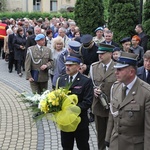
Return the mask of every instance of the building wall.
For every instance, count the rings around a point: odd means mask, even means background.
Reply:
[[[32,12],[33,10],[33,0],[7,0],[7,10],[12,11],[18,10],[19,11],[25,11]],[[62,8],[66,8],[71,6],[72,8],[75,4],[76,0],[57,0],[57,10],[60,10]],[[41,0],[41,12],[50,12],[50,0]]]

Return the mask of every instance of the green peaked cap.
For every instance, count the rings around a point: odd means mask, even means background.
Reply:
[[[103,44],[105,43],[101,43],[98,45],[98,49],[97,53],[104,53],[109,52],[113,52],[114,47],[115,48],[113,45]]]

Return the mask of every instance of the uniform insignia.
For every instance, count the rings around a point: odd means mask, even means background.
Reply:
[[[80,79],[81,78],[77,78],[78,82]]]
[[[67,79],[68,78],[65,78],[65,82]]]
[[[134,104],[136,103],[136,101],[132,101],[129,103]]]
[[[136,94],[134,90],[132,93],[132,95],[135,95]]]
[[[130,118],[133,117],[133,112],[131,111],[130,110],[128,114]]]

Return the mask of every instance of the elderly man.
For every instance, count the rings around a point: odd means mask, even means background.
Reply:
[[[144,81],[150,84],[150,50],[147,50],[144,55],[143,57],[144,61],[144,65],[138,68],[137,71],[137,76]]]
[[[66,59],[65,67],[66,65],[66,75],[61,76],[58,83],[59,87],[66,87],[66,85],[70,82],[72,83],[69,89],[70,90],[72,94],[76,94],[78,97],[78,104],[76,104],[80,107],[81,111],[80,118],[81,116],[81,121],[78,126],[76,130],[73,132],[65,132],[61,131],[61,142],[63,149],[64,150],[73,150],[74,142],[75,139],[79,150],[89,150],[89,142],[88,144],[89,138],[89,129],[88,125],[89,125],[87,113],[88,108],[90,108],[92,103],[93,97],[93,87],[91,79],[83,75],[79,72],[80,68],[80,63],[82,62],[78,54],[74,55],[70,56],[69,55]]]
[[[35,40],[37,44],[34,46],[29,47],[28,49],[26,58],[25,63],[26,79],[29,80],[32,91],[34,93],[42,94],[42,92],[48,88],[48,82],[49,78],[48,73],[48,68],[49,70],[52,66],[51,54],[51,50],[45,46],[45,36],[42,34],[38,34],[37,36],[36,34]]]
[[[119,45],[115,42],[113,40],[113,32],[110,30],[106,30],[104,33],[104,35],[105,41],[103,42],[102,43],[115,46],[115,47],[119,47]]]
[[[109,119],[108,122],[106,136],[105,140],[106,140],[109,147],[109,150],[148,150],[150,147],[150,142],[149,144],[150,138],[150,85],[145,82],[144,82],[136,76],[136,68],[138,55],[137,54],[129,53],[122,52],[118,60],[118,63],[113,67],[117,68],[115,73],[117,78],[117,82],[114,83],[111,89],[111,98]]]
[[[113,65],[114,67],[114,63],[112,59],[112,54],[114,47],[114,46],[100,43],[99,47],[97,52],[99,57],[99,61],[92,64],[90,70],[90,75],[92,79],[94,88],[94,97],[92,107],[92,111],[95,117],[95,121],[97,133],[98,149],[100,150],[104,150],[105,148],[105,137],[107,124],[109,111],[108,103],[110,102],[110,89],[112,85],[116,80]],[[103,102],[101,96],[103,95],[105,94],[107,98],[106,102]]]

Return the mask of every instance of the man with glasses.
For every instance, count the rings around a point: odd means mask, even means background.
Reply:
[[[117,82],[114,83],[111,89],[110,111],[108,123],[107,128],[106,136],[105,140],[106,140],[109,147],[109,150],[148,150],[150,146],[149,142],[150,138],[150,85],[140,79],[136,76],[137,62],[138,56],[137,54],[129,53],[122,52],[120,56],[116,65],[114,65],[114,68],[116,68],[115,75],[116,73]]]

